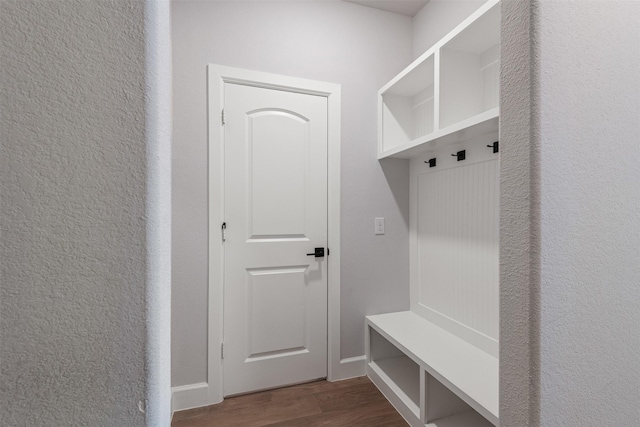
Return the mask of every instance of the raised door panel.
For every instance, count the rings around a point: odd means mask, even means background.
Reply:
[[[262,358],[308,351],[308,343],[305,290],[306,282],[305,275],[307,266],[270,269],[250,269],[247,273],[247,280],[249,303],[248,322],[249,330],[246,360],[250,361]]]
[[[247,170],[250,176],[247,180],[250,186],[249,192],[250,238],[280,238],[289,237],[300,238],[305,236],[305,208],[307,193],[307,162],[299,159],[308,159],[309,129],[308,119],[289,111],[275,110],[248,113],[248,144],[250,164]],[[279,141],[273,142],[272,137],[277,137]]]

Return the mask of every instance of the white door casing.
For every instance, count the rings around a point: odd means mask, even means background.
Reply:
[[[327,241],[327,98],[319,96],[231,83],[224,85],[225,205],[224,328],[224,396],[232,395],[322,378],[327,376],[327,260],[323,257],[308,256],[317,246],[325,250]]]
[[[223,371],[221,349],[223,334],[223,278],[224,254],[221,236],[224,208],[224,131],[221,114],[225,100],[223,88],[227,82],[315,95],[326,98],[328,105],[328,198],[328,236],[327,247],[331,249],[331,256],[325,259],[329,266],[327,275],[328,281],[328,380],[335,380],[364,375],[364,361],[359,358],[341,360],[340,353],[340,114],[340,85],[230,67],[210,64],[207,69],[209,193],[209,273],[207,382],[198,384],[185,398],[188,402],[181,409],[218,403],[223,400]]]

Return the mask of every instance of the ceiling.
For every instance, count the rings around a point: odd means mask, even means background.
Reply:
[[[409,16],[413,16],[430,0],[345,0],[343,1],[359,4],[365,6]]]

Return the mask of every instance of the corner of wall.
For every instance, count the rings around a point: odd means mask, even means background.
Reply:
[[[500,122],[501,177],[500,182],[500,361],[500,421],[502,425],[533,426],[538,425],[539,402],[539,357],[537,353],[539,346],[539,234],[539,163],[536,146],[535,121],[535,106],[536,82],[532,9],[534,5],[533,0],[511,0],[502,2],[501,43]]]
[[[146,147],[147,175],[146,180],[147,250],[146,304],[147,330],[146,361],[147,365],[146,422],[148,426],[163,426],[169,423],[172,416],[171,405],[171,235],[171,157],[171,70],[170,3],[162,0],[145,0],[146,102]]]
[[[439,40],[452,30],[465,19],[486,2],[486,0],[431,0],[414,16],[412,21],[413,29],[413,57],[417,58]]]

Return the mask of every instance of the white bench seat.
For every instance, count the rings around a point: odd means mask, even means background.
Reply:
[[[424,413],[424,396],[420,397],[420,376],[423,370],[434,378],[494,425],[498,426],[498,359],[412,312],[407,311],[370,316],[366,316],[368,374],[383,391],[395,393],[405,405],[404,412],[408,410],[420,419]],[[381,357],[377,360],[372,360],[370,347],[369,328],[375,331],[400,351],[403,355],[392,354],[388,357]],[[444,420],[435,422],[428,426],[483,425],[470,423],[468,418],[478,414],[463,414],[455,416],[463,420],[463,424],[448,423]],[[412,380],[411,375],[417,375],[418,379]]]

